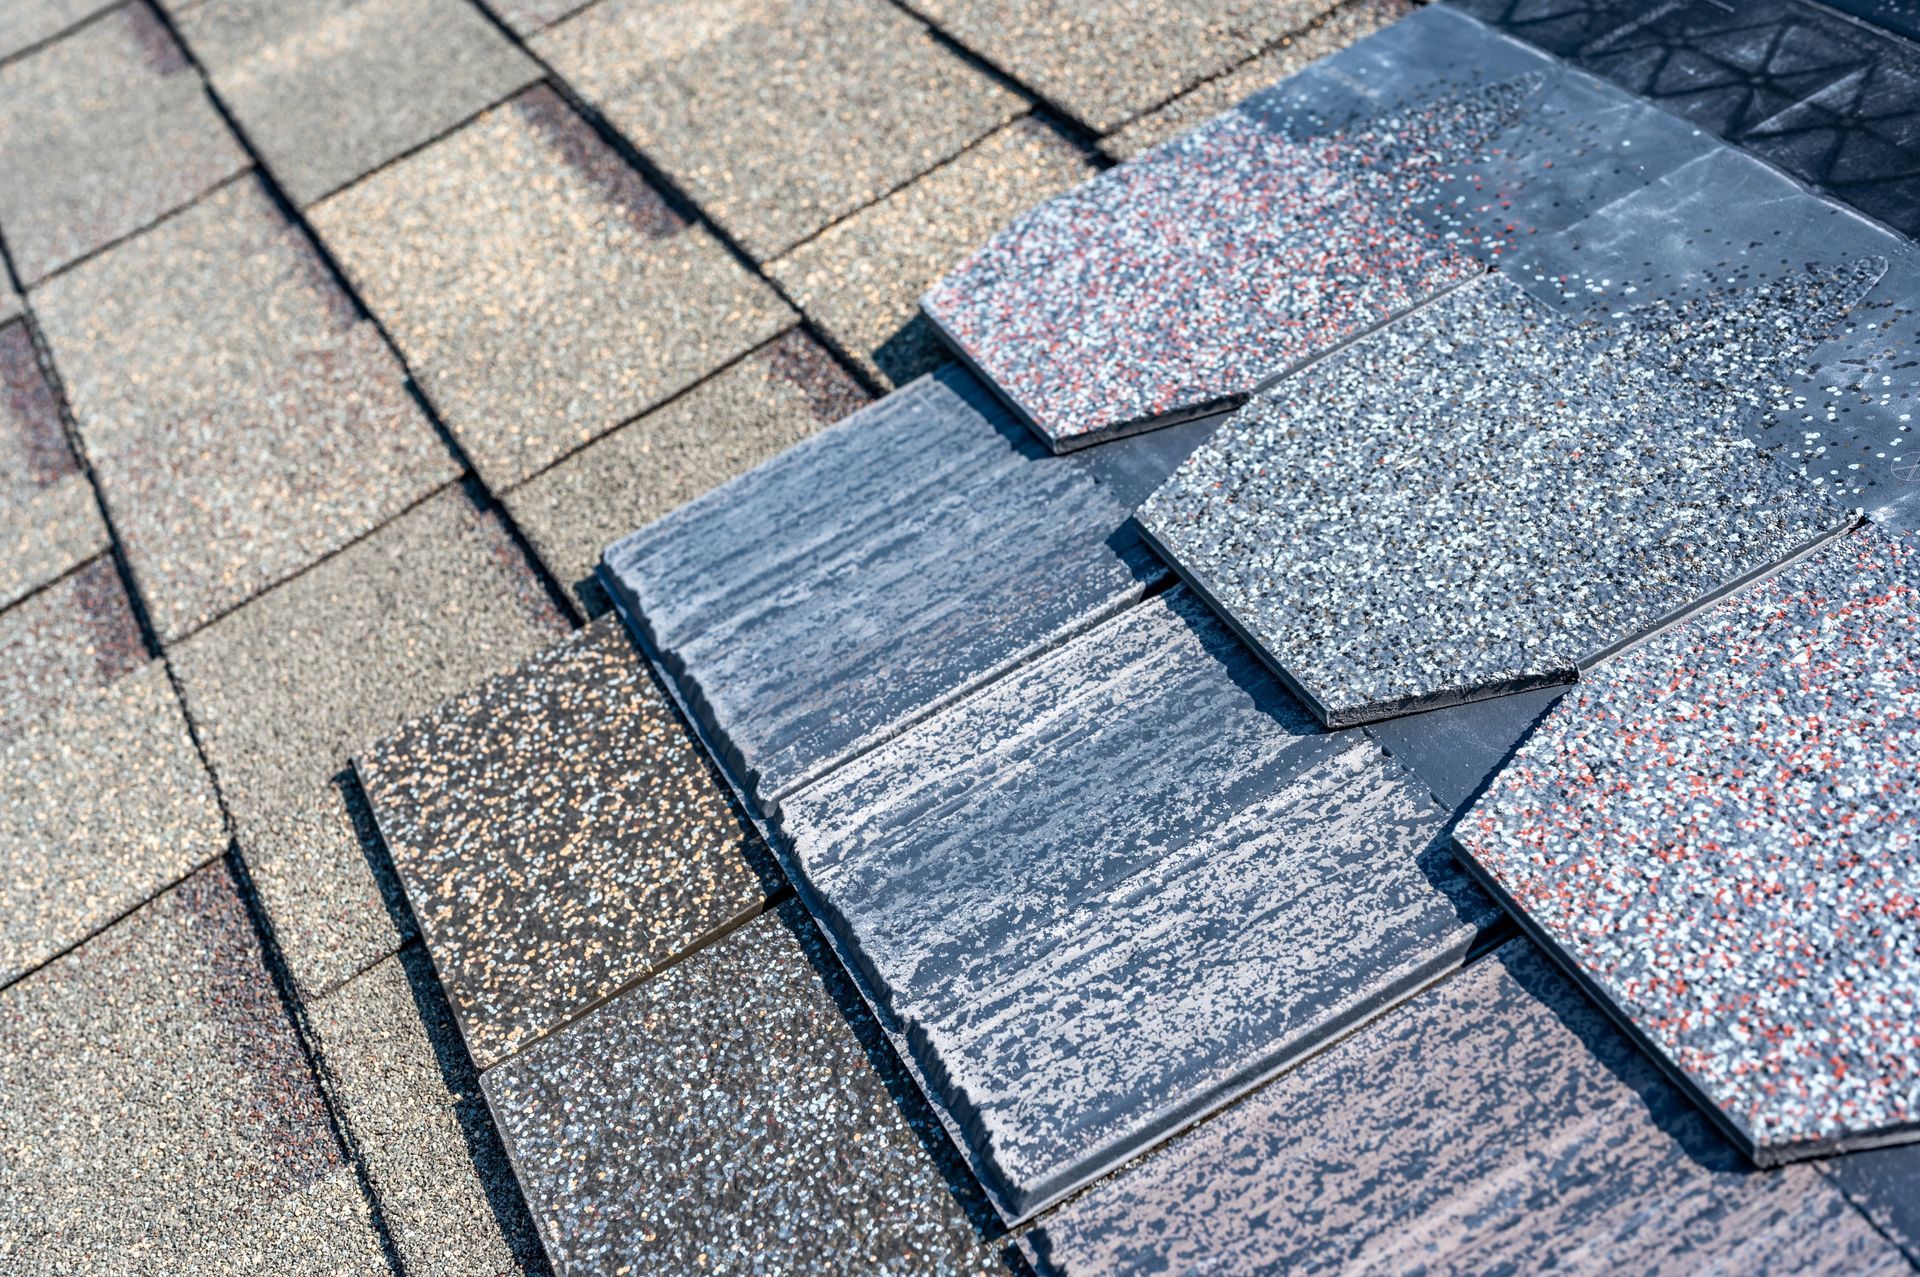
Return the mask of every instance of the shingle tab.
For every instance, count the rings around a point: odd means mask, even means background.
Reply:
[[[1920,545],[1870,529],[1841,541],[1589,674],[1546,718],[1455,831],[1461,848],[1518,909],[1522,919],[1702,1102],[1713,1119],[1760,1164],[1920,1136],[1920,921],[1914,906],[1920,844]]]
[[[289,198],[304,206],[434,137],[539,77],[539,68],[465,0],[205,0],[179,15],[181,33]]]
[[[1761,1173],[1745,1165],[1636,1051],[1526,943],[1516,940],[1046,1219],[1028,1238],[1043,1277],[1118,1277],[1204,1268],[1210,1274],[1384,1272],[1484,1274],[1556,1270],[1679,1274],[1690,1272],[1905,1273],[1906,1262],[1809,1167]]]
[[[820,911],[1009,1218],[1027,1216],[1453,968],[1497,911],[1452,865],[1441,833],[1447,812],[1361,733],[1326,734],[1192,596],[1178,590],[1143,603],[784,800],[780,822],[809,900]]]
[[[483,1069],[671,960],[703,938],[758,911],[783,882],[750,826],[733,808],[720,778],[652,679],[619,620],[609,616],[505,673],[463,693],[359,755],[356,768],[475,1060]]]
[[[951,1277],[1004,1271],[968,1221],[985,1207],[802,908],[790,901],[484,1075],[482,1082],[552,1257],[569,1277],[605,1277],[632,1272],[748,1271],[778,1277],[834,1271]]]
[[[596,614],[609,605],[594,576],[605,546],[865,406],[870,396],[817,342],[794,329],[665,405],[612,432],[504,495],[503,500],[544,564]]]
[[[92,490],[71,452],[52,388],[40,363],[26,321],[0,324],[0,609],[106,549],[109,539]]]
[[[186,204],[248,165],[247,158],[207,99],[201,81],[152,10],[139,3],[125,5],[70,36],[0,68],[0,222],[16,270],[27,285]]]
[[[117,1277],[176,1271],[245,1277],[267,1271],[292,1277],[379,1277],[390,1272],[351,1165],[343,1155],[296,1032],[274,987],[244,902],[224,865],[202,870],[88,944],[0,994],[0,1158],[7,1167],[8,1265],[20,1272],[82,1272]]]
[[[829,5],[800,0],[604,0],[535,38],[535,49],[756,259],[768,259],[943,161],[1023,111],[1022,99],[945,48],[915,19],[885,0],[841,0]]]
[[[1493,273],[1350,345],[1264,393],[1223,425],[1137,513],[1155,543],[1331,725],[1345,725],[1554,682],[1829,536],[1848,522],[1796,468],[1750,447],[1739,423],[1766,406],[1765,391],[1831,329],[1886,266],[1874,257],[1769,273],[1737,257],[1716,272],[1717,287],[1688,299],[1625,310],[1584,325]]]
[[[702,228],[688,224],[548,88],[532,88],[451,135],[315,206],[309,216],[375,313],[382,318],[421,384],[481,473],[496,489],[511,486],[772,337],[791,320],[787,307]]]
[[[9,57],[54,37],[114,4],[116,0],[15,0],[0,8],[0,58]]]
[[[91,689],[105,688],[144,665],[149,655],[112,561],[101,556],[0,614],[0,742],[11,738]]]
[[[35,309],[66,385],[76,420],[144,601],[162,640],[176,639],[376,527],[454,476],[454,461],[405,387],[405,373],[377,332],[328,273],[309,242],[251,177],[218,192],[144,235],[116,247],[35,291]]]
[[[971,378],[952,368],[914,383],[607,549],[607,585],[645,641],[663,662],[737,779],[766,811],[783,794],[946,704],[1000,671],[1136,600],[1162,572],[1125,525],[1128,513],[1074,461],[1046,458]]]
[[[438,494],[364,540],[193,636],[172,652],[186,701],[235,821],[238,839],[293,979],[304,996],[316,997],[400,947],[400,936],[388,916],[369,864],[379,864],[376,840],[347,773],[348,754],[490,673],[506,668],[565,632],[563,621],[496,515],[479,511],[458,488]]]

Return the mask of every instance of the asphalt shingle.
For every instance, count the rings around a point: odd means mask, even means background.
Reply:
[[[1532,734],[1456,829],[1457,842],[1530,929],[1687,1089],[1736,1144],[1763,1166],[1870,1143],[1920,1139],[1920,912],[1914,908],[1920,848],[1920,540],[1868,530],[1842,540],[1586,675]]]
[[[50,713],[84,695],[86,690],[106,687],[145,664],[149,656],[111,559],[98,558],[0,614],[0,742],[11,738]]]
[[[127,4],[72,35],[0,69],[0,227],[18,273],[27,285],[186,204],[249,163],[208,99],[199,78],[151,9],[138,2]]]
[[[1083,151],[1037,119],[1028,116],[999,130],[937,169],[835,225],[768,266],[768,273],[818,326],[874,379],[886,385],[903,385],[950,358],[915,305],[921,293],[1016,214],[1092,175],[1092,166]]]
[[[540,1245],[480,1093],[477,1074],[460,1045],[451,1015],[434,985],[424,956],[411,948],[362,973],[308,1010],[330,1091],[360,1157],[406,1272],[424,1277],[502,1277],[507,1273],[547,1270]]]
[[[539,77],[539,68],[465,0],[206,0],[180,15],[181,33],[288,197],[304,206],[414,147],[421,145]]]
[[[1209,80],[1104,138],[1099,146],[1114,159],[1126,160],[1235,106],[1249,96],[1413,12],[1413,0],[1345,0],[1300,33],[1284,37],[1263,52],[1227,72]]]
[[[428,147],[313,207],[310,218],[390,332],[424,388],[483,477],[497,489],[511,486],[772,337],[790,322],[790,311],[703,228],[686,223],[549,89],[537,86]]]
[[[802,908],[790,901],[485,1074],[482,1083],[554,1260],[569,1277],[609,1277],[630,1272],[740,1272],[790,1277],[826,1271],[981,1277],[1004,1270],[967,1221],[986,1208]]]
[[[400,947],[370,865],[371,819],[342,778],[350,753],[489,673],[505,668],[564,631],[564,622],[495,514],[480,512],[460,489],[448,489],[348,549],[198,633],[175,650],[174,659],[188,706],[236,823],[239,842],[291,974],[304,996],[315,997]]]
[[[928,19],[1097,133],[1105,133],[1199,82],[1232,68],[1289,34],[1297,33],[1334,7],[1337,0],[1190,0],[1185,4],[1153,0],[1088,0],[1067,6],[1058,0],[919,0],[916,6]]]
[[[717,0],[604,0],[537,37],[533,47],[757,260],[770,258],[936,165],[1023,111],[1022,100],[938,43],[922,24],[885,0]]]
[[[90,484],[80,471],[65,435],[61,415],[25,320],[0,324],[0,609],[106,549],[109,538]]]
[[[1074,459],[1049,458],[996,408],[987,389],[952,367],[908,386],[608,548],[603,580],[665,667],[727,766],[766,813],[782,795],[941,707],[1005,669],[1137,600],[1163,572],[1125,525],[1129,514]]]
[[[1029,1238],[1042,1277],[1121,1277],[1205,1267],[1210,1274],[1373,1272],[1482,1273],[1563,1267],[1584,1272],[1778,1272],[1886,1275],[1909,1272],[1905,1260],[1810,1167],[1759,1173],[1743,1163],[1645,1059],[1529,945],[1516,940],[1051,1216]]]
[[[35,308],[67,388],[76,421],[139,589],[163,642],[176,639],[379,525],[453,477],[456,464],[405,386],[404,371],[376,331],[326,271],[309,241],[251,177],[227,187],[162,225],[95,258],[35,291]]]
[[[986,1185],[1010,1220],[1030,1215],[1457,966],[1498,910],[1452,863],[1443,833],[1448,812],[1361,732],[1327,734],[1192,595],[1182,589],[1142,603],[783,800],[779,823],[810,899],[908,1050]]]
[[[213,789],[194,747],[164,666],[156,660],[104,688],[83,691],[0,747],[0,845],[8,849],[7,873],[0,881],[0,982],[12,979],[72,945],[224,850],[226,835]]]
[[[247,1277],[267,1271],[292,1277],[382,1277],[389,1272],[354,1173],[340,1151],[322,1097],[266,968],[248,913],[224,864],[202,870],[91,942],[0,994],[0,1177],[6,1204],[0,1238],[7,1268],[20,1272],[82,1272],[112,1277],[186,1272]]]
[[[10,57],[41,42],[52,38],[116,3],[118,0],[13,0],[0,8],[0,58]]]
[[[617,539],[649,523],[864,406],[870,397],[815,341],[799,330],[792,330],[675,399],[598,440],[504,495],[503,501],[545,565],[561,581],[569,584],[590,612],[606,608],[606,597],[593,578],[604,549]]]
[[[687,948],[758,911],[783,880],[695,740],[657,686],[618,618],[609,616],[505,673],[463,693],[359,755],[355,766],[473,1057],[482,1070],[679,956]]]

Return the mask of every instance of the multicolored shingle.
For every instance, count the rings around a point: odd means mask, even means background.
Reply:
[[[107,548],[108,536],[93,491],[70,449],[53,389],[37,355],[27,321],[0,322],[0,609],[7,606]],[[0,294],[0,314],[5,312],[5,296]]]
[[[1526,922],[1759,1163],[1770,1164],[1836,1149],[1920,1137],[1920,626],[1920,544],[1872,528],[1845,539],[1591,673],[1552,711],[1457,829],[1458,844]]]

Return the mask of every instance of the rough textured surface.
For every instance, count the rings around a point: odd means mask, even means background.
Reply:
[[[1286,36],[1297,33],[1334,7],[1336,0],[1286,0],[1259,4],[1246,0],[1205,0],[1184,4],[1131,0],[1093,0],[1067,5],[1058,0],[919,0],[915,7],[929,19],[1098,133],[1105,133],[1198,82],[1226,71]]]
[[[389,1272],[352,1170],[343,1157],[301,1046],[276,994],[243,903],[223,865],[205,869],[63,960],[0,993],[0,1198],[7,1202],[0,1253],[11,1271],[141,1277],[157,1272],[306,1277],[381,1277]]]
[[[544,27],[586,7],[594,0],[490,0],[489,8],[508,26],[523,37],[529,37]]]
[[[1124,525],[1128,515],[1072,460],[1045,458],[995,406],[985,388],[951,368],[909,386],[607,549],[606,578],[628,617],[664,663],[736,777],[766,810],[783,795],[861,749],[868,748],[1033,653],[1139,598],[1161,571]]]
[[[303,206],[434,137],[537,78],[540,70],[465,0],[205,0],[179,15],[181,33],[289,198]]]
[[[1491,274],[1352,344],[1264,393],[1223,425],[1137,513],[1141,524],[1181,570],[1259,648],[1327,723],[1343,725],[1539,684],[1570,681],[1577,669],[1816,542],[1844,521],[1797,469],[1751,447],[1739,424],[1886,266],[1878,259],[1766,275],[1739,258],[1722,268],[1718,287],[1694,299],[1619,311],[1585,326]]]
[[[1920,1145],[1908,1145],[1851,1152],[1816,1164],[1889,1240],[1900,1246],[1910,1261],[1920,1268]]]
[[[869,401],[866,393],[816,342],[794,330],[665,405],[597,441],[505,495],[504,502],[546,566],[597,613],[606,602],[593,577],[603,551],[610,543],[775,455],[821,428],[855,412]]]
[[[1411,13],[1413,0],[1345,0],[1301,32],[1280,39],[1264,51],[1228,71],[1202,83],[1162,107],[1137,119],[1102,140],[1100,148],[1115,159],[1128,159],[1234,107],[1250,95]]]
[[[148,233],[117,247],[35,291],[35,308],[65,382],[79,428],[153,624],[164,641],[179,637],[376,527],[454,476],[455,463],[408,392],[399,362],[326,271],[309,241],[283,217],[260,185],[250,178],[226,188]]]
[[[1189,593],[1177,590],[1127,612],[785,800],[781,821],[805,884],[970,1152],[985,1182],[1010,1217],[1027,1216],[1456,965],[1496,910],[1454,867],[1441,835],[1447,812],[1361,733],[1326,734]]]
[[[54,37],[114,4],[114,0],[14,0],[0,8],[0,58],[8,57]]]
[[[833,340],[880,383],[898,386],[936,368],[949,358],[915,304],[927,287],[1019,212],[1092,175],[1091,164],[1080,149],[1039,120],[1028,116],[1005,127],[939,168],[841,222],[768,266],[768,273]]]
[[[173,653],[188,706],[236,823],[240,844],[291,973],[303,994],[312,998],[400,947],[369,866],[385,871],[368,818],[346,771],[349,754],[489,673],[504,669],[564,631],[564,624],[495,515],[479,513],[460,489],[436,496],[356,545],[199,633]]]
[[[1022,100],[937,43],[919,22],[882,0],[605,0],[538,37],[534,47],[629,139],[756,258],[769,258],[932,167],[1021,112]]]
[[[789,320],[787,308],[702,229],[687,223],[546,87],[535,87],[429,147],[314,207],[310,218],[397,342],[426,392],[489,484],[508,487],[776,334]]]
[[[434,988],[425,957],[413,950],[387,959],[329,995],[311,1011],[311,1022],[331,1093],[362,1161],[406,1272],[427,1277],[495,1277],[527,1269],[546,1270],[539,1240],[519,1195],[505,1153],[489,1121],[474,1068],[461,1049],[447,1005]]]
[[[1913,901],[1920,859],[1920,545],[1870,530],[1846,539],[1594,672],[1553,710],[1456,830],[1461,847],[1521,910],[1527,923],[1705,1100],[1716,1119],[1762,1163],[1920,1133],[1920,920]]]
[[[1768,1173],[1750,1169],[1536,951],[1517,940],[1055,1214],[1029,1236],[1043,1277],[1194,1271],[1222,1274],[1354,1272],[1509,1273],[1564,1269],[1577,1272],[1894,1274],[1908,1271],[1904,1261],[1808,1167]]]
[[[89,481],[82,475],[68,444],[54,394],[35,351],[27,322],[0,323],[0,609],[5,607],[107,548],[108,537]],[[5,313],[5,297],[0,295],[0,316]]]
[[[7,872],[0,880],[0,982],[11,980],[90,934],[225,849],[222,818],[163,666],[156,661],[100,690],[82,690],[25,733],[0,746],[0,846],[7,848]]]
[[[360,755],[355,765],[473,1056],[482,1070],[673,959],[705,937],[757,911],[782,881],[749,824],[733,808],[721,780],[656,684],[617,618],[608,617],[515,668],[468,690]]]
[[[246,166],[246,157],[205,96],[200,80],[151,10],[142,4],[128,4],[68,37],[0,68],[0,225],[16,270],[29,286],[80,257],[133,232],[196,197]]]
[[[92,689],[104,688],[146,664],[148,653],[112,562],[102,556],[0,614],[0,742],[11,738]]]
[[[771,1277],[830,1271],[941,1275],[1003,1272],[966,1222],[985,1205],[945,1177],[965,1175],[805,913],[791,902],[689,958],[483,1077],[483,1084],[551,1253],[569,1277],[641,1272],[749,1271]]]
[[[1025,214],[929,291],[921,305],[945,336],[1056,449],[1211,411],[1240,399],[1266,380],[1476,272],[1478,267],[1402,215],[1436,156],[1486,143],[1519,107],[1521,88],[1507,84],[1430,104],[1416,114],[1378,119],[1356,132],[1300,143],[1249,115],[1232,112]]]

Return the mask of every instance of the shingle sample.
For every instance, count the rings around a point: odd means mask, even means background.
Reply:
[[[668,403],[605,436],[504,495],[503,501],[545,565],[596,613],[608,605],[593,578],[605,546],[866,405],[870,396],[817,342],[794,329]]]
[[[1430,7],[1249,99],[1238,108],[1017,219],[924,298],[922,307],[952,345],[1058,450],[1231,407],[1264,383],[1471,275],[1536,230],[1560,228],[1698,155],[1709,143],[1657,111],[1449,10]]]
[[[147,663],[148,653],[111,559],[100,557],[0,614],[0,741],[8,740],[93,689],[106,687]]]
[[[247,158],[212,106],[197,75],[151,10],[142,4],[129,4],[59,41],[0,69],[0,223],[16,270],[27,285],[186,204],[247,165]]]
[[[785,800],[780,820],[807,897],[826,921],[1010,1219],[1027,1216],[1456,966],[1496,909],[1452,866],[1442,835],[1447,812],[1361,733],[1326,734],[1186,590],[1144,602]]]
[[[535,87],[427,148],[313,207],[309,217],[406,356],[413,372],[483,476],[496,490],[510,486],[775,335],[788,323],[789,310],[702,228],[689,225],[546,87]]]
[[[0,994],[0,1165],[5,1166],[7,1267],[21,1273],[80,1272],[118,1277],[180,1271],[249,1277],[264,1272],[300,1277],[376,1277],[390,1272],[351,1165],[343,1155],[298,1037],[273,984],[244,902],[223,864],[204,869],[73,953]]]
[[[0,609],[107,548],[108,537],[90,484],[80,470],[68,444],[54,394],[38,358],[26,321],[0,324]]]
[[[968,1223],[984,1206],[802,907],[791,901],[624,994],[589,1016],[485,1074],[481,1081],[553,1260],[567,1277],[639,1272],[750,1271],[772,1277],[828,1271],[944,1275],[1004,1272]]]
[[[1047,458],[994,404],[989,391],[952,367],[915,383],[608,548],[604,579],[630,622],[663,663],[737,780],[763,809],[841,760],[894,734],[1020,660],[1139,598],[1162,571],[1125,527],[1128,514],[1075,461]]]
[[[471,5],[459,0],[206,0],[179,15],[181,33],[288,197],[303,206],[436,136],[537,78],[540,70]]]
[[[1283,37],[1298,32],[1334,7],[1337,0],[1282,0],[1278,3],[1256,3],[1251,0],[1202,0],[1198,3],[1140,3],[1135,0],[1093,0],[1068,6],[1052,0],[922,0],[915,7],[937,25],[1066,111],[1094,132],[1104,133],[1198,82],[1233,67]]]
[[[1454,0],[1458,6],[1645,96],[1664,108],[1775,163],[1788,172],[1911,235],[1920,225],[1920,52],[1911,43],[1837,16],[1823,6],[1798,0],[1747,0],[1740,4],[1654,5],[1642,0]]]
[[[15,0],[0,8],[0,58],[8,57],[54,37],[114,4],[116,0]]]
[[[1021,99],[937,42],[922,24],[883,0],[846,0],[824,5],[804,0],[604,0],[534,39],[535,49],[753,256],[764,261],[941,162],[1024,110]]]
[[[1720,288],[1682,303],[1659,302],[1583,325],[1494,273],[1347,347],[1265,393],[1223,425],[1137,514],[1154,541],[1330,724],[1343,725],[1573,678],[1577,669],[1819,541],[1847,521],[1795,467],[1753,449],[1738,429],[1742,415],[1881,273],[1881,259],[1750,279],[1731,263]]]
[[[254,179],[232,184],[144,235],[116,247],[35,290],[35,309],[66,385],[75,418],[142,596],[162,640],[176,639],[376,527],[454,476],[455,463],[406,388],[405,373],[377,332],[327,272],[312,246]]]
[[[234,819],[238,840],[292,978],[304,997],[316,997],[400,947],[369,865],[382,863],[376,835],[347,772],[349,754],[490,673],[506,668],[564,633],[564,623],[497,516],[481,512],[456,488],[437,495],[355,545],[191,637],[171,653],[188,706]]]
[[[1914,907],[1920,844],[1920,545],[1870,529],[1841,541],[1590,674],[1547,717],[1457,829],[1459,845],[1522,913],[1522,920],[1656,1053],[1750,1157],[1765,1165],[1826,1151],[1920,1137],[1920,915]]]
[[[544,1271],[539,1239],[518,1193],[504,1150],[488,1119],[474,1066],[465,1058],[445,1002],[434,989],[425,956],[412,948],[377,964],[308,1009],[308,1017],[332,1097],[365,1169],[406,1272],[445,1277],[500,1277],[504,1274]]]
[[[608,617],[518,666],[463,693],[359,755],[356,768],[475,1060],[483,1069],[759,908],[781,881],[748,822],[732,808],[722,781],[657,686],[618,618]]]
[[[899,386],[947,361],[949,357],[916,305],[921,292],[1016,214],[1092,174],[1087,154],[1039,119],[1029,116],[1013,122],[938,168],[848,218],[768,265],[768,273],[825,333],[879,382]]]
[[[1359,1272],[1492,1273],[1531,1271],[1902,1273],[1907,1264],[1811,1167],[1768,1173],[1746,1167],[1642,1057],[1525,942],[1516,940],[1051,1216],[1027,1238],[1043,1277],[1086,1277],[1204,1270],[1210,1274]]]

